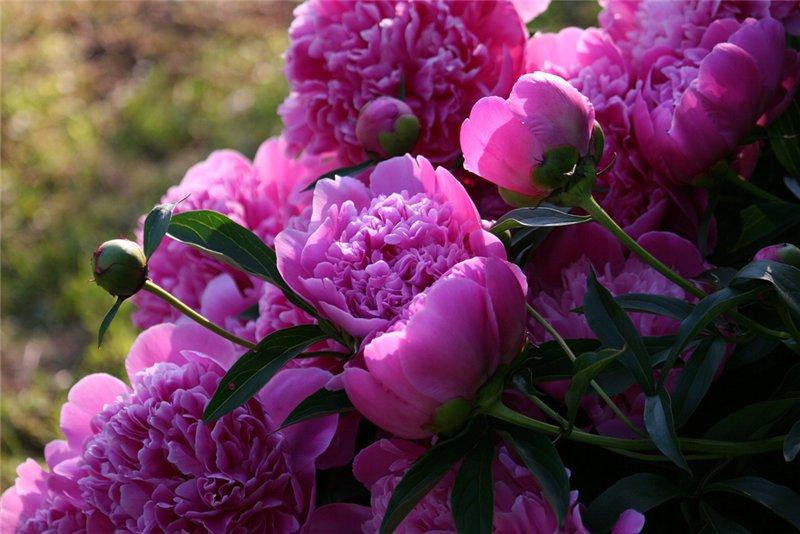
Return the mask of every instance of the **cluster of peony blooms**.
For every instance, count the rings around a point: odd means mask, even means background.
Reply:
[[[127,382],[105,374],[89,375],[74,385],[60,415],[64,439],[45,447],[46,468],[29,459],[0,502],[0,529],[4,532],[252,532],[369,533],[386,531],[386,516],[396,514],[395,491],[417,460],[449,439],[487,422],[499,402],[516,407],[526,421],[545,421],[569,401],[570,377],[537,383],[536,404],[503,380],[522,358],[551,341],[591,340],[599,337],[582,312],[590,276],[612,295],[650,294],[690,306],[703,298],[708,251],[717,240],[707,185],[720,161],[747,179],[764,145],[749,136],[773,122],[795,97],[800,61],[785,35],[800,32],[797,2],[641,2],[605,0],[598,27],[530,35],[525,24],[546,9],[548,0],[512,1],[386,0],[363,2],[310,0],[296,8],[285,64],[291,92],[279,110],[286,128],[280,137],[264,141],[252,161],[233,150],[218,151],[193,167],[162,199],[175,216],[203,209],[220,213],[273,249],[282,285],[181,240],[166,238],[152,254],[125,240],[106,242],[94,255],[96,282],[121,300],[132,297],[134,323],[143,330],[126,357]],[[569,479],[585,480],[593,474],[563,471],[565,502],[556,505],[552,486],[513,443],[498,439],[489,447],[490,529],[499,533],[589,532],[579,488],[569,488]],[[269,336],[293,327],[315,325],[333,334],[308,344],[253,395],[217,418],[203,416],[212,398],[238,386],[225,373]],[[652,392],[632,380],[605,398],[590,391],[579,400],[580,434],[629,440],[646,436],[645,404]],[[467,531],[454,512],[462,472],[455,460],[392,526],[402,533]],[[583,224],[539,231],[536,244],[520,255],[509,232],[492,232],[494,221],[516,206],[534,208],[544,201],[568,207]],[[641,337],[675,336],[681,320],[637,309],[628,317]],[[283,424],[308,397],[318,393],[346,394],[347,410],[331,410]],[[607,526],[616,534],[641,532],[647,510],[618,509]],[[323,474],[359,485],[357,496],[320,499]],[[754,260],[799,265],[800,252],[789,244],[762,249]],[[670,395],[693,354],[694,344],[659,378]],[[136,238],[147,251],[148,224],[142,216]],[[195,311],[189,318],[175,302]]]

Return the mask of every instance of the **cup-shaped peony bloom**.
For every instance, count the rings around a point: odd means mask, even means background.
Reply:
[[[419,456],[425,452],[425,448],[415,443],[398,439],[383,439],[364,449],[353,462],[354,475],[370,492],[370,506],[338,503],[321,507],[315,511],[311,521],[311,531],[329,534],[350,534],[354,533],[373,534],[378,531],[393,492],[405,473]],[[568,513],[560,529],[558,518],[548,503],[539,485],[530,472],[506,447],[500,445],[492,467],[494,490],[494,532],[499,534],[514,533],[549,534],[559,532],[574,534],[585,534],[589,532],[582,520],[583,505],[578,502],[578,491],[571,491]],[[455,534],[456,530],[450,503],[450,498],[456,475],[452,469],[411,511],[394,532],[398,534],[413,534],[423,532],[435,532],[441,534]],[[643,528],[645,517],[634,510],[627,510],[620,515],[612,530],[612,534],[637,534]]]
[[[379,157],[398,156],[412,151],[419,138],[420,124],[410,107],[404,102],[398,99],[390,97],[380,97],[364,106],[360,112],[356,124],[356,137],[368,153]]]
[[[323,315],[356,337],[364,337],[387,326],[415,295],[426,289],[456,263],[475,256],[505,257],[503,246],[494,236],[483,230],[477,210],[461,184],[444,167],[435,169],[424,157],[403,156],[379,163],[371,174],[369,187],[351,177],[321,180],[315,188],[312,213],[307,229],[288,228],[275,238],[278,268],[289,286],[308,301]]]
[[[554,190],[564,185],[564,174],[573,168],[580,157],[588,155],[595,121],[594,109],[588,99],[561,77],[541,72],[524,75],[516,82],[508,99],[497,97],[485,97],[477,102],[462,126],[460,138],[466,169],[496,184],[503,190],[535,199],[545,198]]]
[[[526,318],[524,301],[526,285],[517,266],[496,258],[474,258],[460,263],[412,301],[403,315],[384,332],[374,337],[363,349],[363,367],[351,366],[345,369],[343,380],[348,396],[359,411],[374,423],[393,434],[410,439],[427,437],[434,433],[453,430],[466,416],[477,392],[501,364],[507,364],[517,355],[522,343]]]
[[[193,166],[178,185],[169,189],[160,202],[173,202],[184,199],[175,209],[176,213],[192,210],[211,210],[219,212],[252,231],[268,244],[272,245],[274,236],[292,220],[310,207],[311,193],[302,191],[311,181],[339,165],[331,155],[291,159],[286,152],[286,143],[280,138],[272,138],[261,144],[253,163],[237,152],[230,150],[215,151],[204,161]],[[197,309],[208,284],[220,274],[226,273],[234,280],[241,294],[257,298],[259,281],[195,249],[173,240],[165,239],[149,260],[149,275],[155,282],[175,295],[188,305]],[[181,315],[162,300],[146,292],[141,292],[132,299],[138,308],[133,315],[134,323],[141,328],[179,319]],[[141,237],[144,216],[140,221],[138,233]]]
[[[211,424],[202,422],[202,413],[221,379],[238,354],[232,344],[198,326],[162,324],[144,331],[133,345],[125,363],[132,387],[108,375],[96,374],[84,378],[73,387],[61,414],[61,426],[67,441],[48,445],[51,471],[41,476],[24,467],[15,488],[7,491],[2,500],[3,533],[18,528],[24,532],[77,532],[84,523],[89,532],[298,532],[303,528],[314,505],[316,461],[331,443],[336,427],[336,417],[324,417],[279,430],[280,423],[301,400],[326,384],[332,375],[314,367],[283,370],[254,398]],[[45,483],[30,489],[43,477]]]
[[[438,164],[452,160],[458,155],[458,129],[474,103],[482,97],[492,95],[507,96],[513,82],[522,72],[524,45],[527,32],[514,4],[508,1],[468,2],[446,0],[355,2],[330,2],[322,0],[309,0],[295,10],[295,18],[289,30],[290,43],[286,55],[286,72],[291,91],[279,111],[286,127],[284,134],[294,152],[318,154],[336,150],[343,164],[359,164],[367,158],[364,147],[357,134],[356,125],[359,113],[364,106],[380,97],[397,97],[404,93],[406,102],[420,122],[420,138],[415,150]],[[526,15],[536,10],[526,9]]]

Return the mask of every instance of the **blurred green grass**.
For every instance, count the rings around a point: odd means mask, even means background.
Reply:
[[[70,385],[92,371],[122,375],[122,361],[135,335],[126,305],[99,350],[94,343],[96,328],[113,299],[90,283],[90,253],[99,242],[118,236],[129,236],[139,215],[151,208],[168,186],[180,180],[186,169],[216,148],[232,147],[251,157],[261,141],[281,130],[276,108],[287,92],[281,57],[294,4],[287,2],[237,2],[91,2],[5,3],[0,7],[2,43],[2,87],[0,97],[0,156],[2,160],[1,208],[2,290],[0,425],[0,489],[14,482],[16,464],[29,456],[40,460],[44,444],[58,436],[58,413]],[[555,4],[531,27],[550,31],[570,24],[584,26],[593,24],[598,7],[592,2],[564,2]]]

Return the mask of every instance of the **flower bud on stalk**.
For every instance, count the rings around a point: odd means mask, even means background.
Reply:
[[[758,251],[754,256],[754,260],[766,260],[778,262],[800,268],[800,250],[797,246],[787,243],[782,244],[777,244],[765,247]]]
[[[401,155],[412,151],[419,138],[420,130],[420,122],[409,106],[404,102],[398,99],[390,97],[380,97],[365,105],[361,110],[356,125],[356,136],[367,152],[382,158]]]
[[[93,253],[93,267],[94,281],[112,295],[123,298],[130,297],[139,291],[144,285],[147,279],[147,260],[141,247],[133,241],[122,239],[115,239],[106,242],[99,246]]]

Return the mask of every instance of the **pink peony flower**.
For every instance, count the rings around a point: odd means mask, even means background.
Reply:
[[[331,443],[336,427],[336,417],[324,417],[277,430],[290,411],[303,399],[331,379],[329,372],[314,368],[284,370],[252,400],[211,424],[201,422],[202,413],[222,376],[238,355],[233,345],[195,325],[162,324],[141,333],[125,361],[132,388],[108,375],[89,375],[74,386],[62,411],[61,424],[67,442],[54,442],[60,461],[50,454],[51,472],[36,474],[24,467],[15,487],[4,493],[2,504],[3,530],[16,528],[63,532],[84,520],[90,532],[145,531],[241,532],[260,531],[297,532],[304,526],[313,507],[315,462]]]
[[[521,73],[524,42],[527,32],[512,2],[404,1],[356,2],[311,0],[298,7],[290,31],[290,45],[286,55],[286,74],[290,83],[291,93],[279,110],[286,126],[285,135],[292,151],[319,154],[335,150],[346,165],[363,162],[367,156],[356,135],[356,120],[362,107],[381,96],[398,97],[405,87],[405,100],[422,124],[417,151],[438,163],[452,160],[458,153],[458,130],[473,104],[480,98],[489,95],[506,96],[513,82]]]
[[[544,174],[543,167],[549,150],[566,146],[573,147],[582,156],[588,155],[594,122],[594,111],[589,100],[563,79],[554,75],[538,72],[520,77],[507,100],[495,96],[485,97],[477,102],[462,126],[460,139],[464,157],[464,167],[507,190],[528,197],[543,198],[560,185],[549,176]]]
[[[464,189],[446,169],[433,167],[424,157],[403,156],[380,163],[371,174],[369,187],[348,176],[320,181],[314,191],[313,210],[307,230],[288,228],[277,236],[275,242],[279,270],[291,288],[303,297],[325,316],[354,336],[364,337],[387,326],[416,294],[424,290],[456,263],[475,256],[506,257],[501,242],[482,229],[477,211]]]
[[[373,534],[378,531],[393,491],[405,473],[426,448],[417,444],[399,439],[383,439],[364,449],[355,459],[353,466],[355,477],[371,491],[371,507],[340,503],[324,506],[316,510],[312,519],[312,530],[319,533],[336,534],[359,532]],[[545,499],[539,486],[528,470],[501,444],[493,468],[494,490],[494,533],[513,533],[548,534],[556,532],[575,534],[589,532],[583,524],[581,516],[583,507],[578,501],[578,491],[570,493],[570,505],[565,524],[559,529],[557,517]],[[455,479],[454,469],[430,492],[416,506],[394,532],[401,534],[407,534],[423,532],[456,533],[450,505],[450,495]],[[637,534],[644,526],[644,516],[633,510],[628,510],[620,516],[611,534]]]
[[[643,293],[667,296],[688,301],[696,300],[635,256],[628,254],[609,232],[594,222],[569,229],[554,231],[536,252],[527,268],[531,287],[529,303],[554,326],[565,339],[592,339],[596,337],[589,327],[584,315],[571,311],[583,305],[589,266],[595,269],[599,282],[614,295],[633,293]],[[695,278],[708,268],[694,244],[669,232],[654,231],[643,234],[638,240],[639,244],[686,278]],[[632,431],[617,420],[609,408],[595,397],[587,397],[583,402],[582,407],[598,431],[605,434],[632,438]],[[676,320],[652,314],[630,313],[631,320],[642,336],[657,336],[675,334],[679,324]],[[638,386],[633,386],[621,394],[614,396],[614,400],[634,422],[642,422],[644,395]],[[541,386],[556,397],[564,397],[568,381],[560,381]],[[541,342],[552,339],[538,323],[530,323],[534,340]],[[673,385],[679,371],[675,368],[668,380],[668,385]]]
[[[330,156],[293,160],[286,156],[286,143],[281,138],[272,138],[263,143],[252,163],[239,153],[228,150],[213,152],[207,160],[197,164],[190,169],[179,185],[170,188],[160,202],[173,202],[188,197],[176,207],[175,213],[192,210],[213,210],[224,214],[254,232],[271,246],[275,235],[285,227],[291,219],[306,210],[310,204],[311,194],[301,190],[321,174],[339,165]],[[200,306],[203,293],[211,280],[223,273],[230,274],[241,292],[257,299],[260,282],[192,248],[167,238],[149,260],[149,277],[195,309]],[[141,328],[177,320],[181,315],[163,301],[148,293],[140,292],[132,299],[138,308],[133,316],[134,323]],[[140,240],[144,218],[141,218],[138,233]]]
[[[345,369],[342,379],[349,398],[360,412],[378,426],[401,437],[413,439],[426,437],[460,423],[479,389],[493,374],[499,365],[510,363],[521,348],[526,318],[524,300],[527,287],[517,266],[495,258],[474,258],[458,264],[410,303],[404,314],[383,333],[373,338],[363,349],[364,368],[352,366]]]

